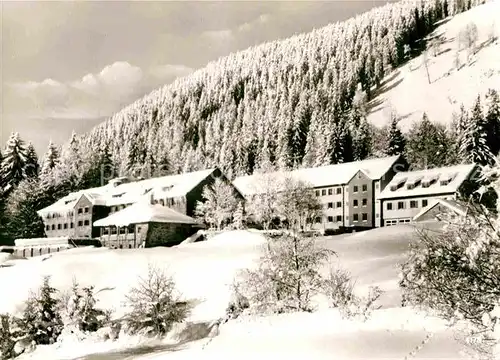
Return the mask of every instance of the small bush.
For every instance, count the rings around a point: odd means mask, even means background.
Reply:
[[[343,316],[347,318],[360,318],[363,320],[367,320],[370,316],[372,311],[377,308],[374,303],[380,298],[382,293],[381,289],[377,287],[371,287],[366,297],[359,297],[354,292],[354,287],[355,283],[348,272],[342,269],[336,269],[331,269],[328,277],[324,283],[324,292],[330,301],[330,305],[334,308],[338,308]]]
[[[454,219],[448,218],[443,233],[420,232],[419,241],[411,246],[408,259],[402,266],[402,274],[400,282],[403,292],[404,300],[409,303],[433,309],[449,319],[458,318],[468,320],[481,326],[483,314],[492,310],[495,304],[500,297],[500,243],[498,233],[491,223],[487,216],[471,214],[471,215]]]
[[[244,311],[250,307],[250,304],[248,300],[241,292],[237,283],[233,285],[233,290],[231,299],[226,310],[226,317],[229,319],[235,319],[241,315]]]
[[[127,296],[127,303],[131,307],[131,311],[125,318],[125,322],[129,330],[133,333],[143,333],[147,335],[165,335],[171,328],[173,324],[184,321],[190,312],[191,304],[189,301],[181,301],[179,296],[176,292],[174,280],[159,268],[149,266],[148,275],[146,279],[140,278],[137,286],[133,288]]]
[[[96,301],[94,297],[94,290],[93,286],[80,289],[79,285],[75,282],[72,289],[72,293],[67,302],[67,306],[68,316],[71,322],[76,325],[78,329],[84,332],[94,332],[106,325],[109,321],[110,317],[110,313],[100,309],[96,308]]]
[[[317,246],[314,238],[307,238],[295,233],[283,232],[273,239],[268,239],[264,254],[260,259],[257,270],[246,269],[242,273],[238,285],[244,296],[248,299],[251,310],[258,313],[280,313],[292,311],[312,311],[311,298],[322,290],[323,278],[319,271],[322,266],[334,253],[326,249]]]
[[[50,277],[45,277],[41,286],[38,294],[31,294],[25,303],[25,308],[22,316],[18,321],[19,326],[27,336],[29,340],[37,344],[51,344],[55,342],[62,331],[63,327],[63,323],[60,314],[60,303],[54,296],[57,290],[49,284]]]
[[[15,347],[17,334],[13,331],[14,322],[11,316],[7,314],[0,314],[0,355],[2,360],[14,358],[16,355],[14,349]]]

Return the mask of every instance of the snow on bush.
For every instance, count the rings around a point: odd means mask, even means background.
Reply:
[[[250,309],[259,313],[282,313],[292,311],[312,311],[311,297],[322,291],[323,278],[319,270],[334,252],[317,246],[314,237],[307,238],[292,232],[284,232],[273,239],[269,239],[263,255],[259,260],[257,268],[243,270],[238,285],[242,293],[249,301]]]
[[[182,300],[176,290],[176,286],[174,280],[161,269],[155,266],[149,265],[147,278],[139,278],[138,284],[132,288],[126,298],[131,310],[124,318],[128,330],[134,334],[138,333],[146,335],[164,335],[171,329],[173,324],[184,321],[188,316],[192,306],[192,302]]]

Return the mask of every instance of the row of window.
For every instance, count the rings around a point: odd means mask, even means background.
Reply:
[[[411,200],[410,203],[410,207],[411,209],[415,209],[419,207],[419,203],[418,200]],[[400,210],[406,209],[406,202],[404,201],[400,201],[398,202],[397,203],[397,209]],[[386,209],[389,210],[394,210],[393,203],[389,201],[386,205]],[[421,207],[424,208],[428,206],[428,201],[427,199],[423,199],[422,201],[421,199]]]
[[[135,225],[130,225],[127,227],[120,227],[119,234],[135,233]],[[112,226],[114,227],[107,228],[103,228],[103,235],[110,235],[108,234],[114,235],[118,233],[117,228],[117,227]],[[142,228],[138,227],[138,231],[140,231],[140,229]]]
[[[325,218],[327,222],[331,223],[334,222],[334,218],[336,223],[337,222],[342,222],[344,218],[340,215],[339,215],[335,217],[333,216],[328,216]],[[353,222],[357,222],[360,221],[360,214],[355,213],[355,214],[351,215],[353,216]],[[368,213],[362,213],[361,216],[361,221],[368,221]],[[316,224],[322,223],[322,218],[318,216],[315,220]],[[346,220],[348,220],[350,216],[346,216]]]
[[[386,220],[385,222],[385,226],[393,226],[399,224],[410,223],[411,221],[411,220],[407,218],[408,219],[391,220]]]
[[[335,203],[333,202],[329,202],[325,205],[327,209],[342,208],[342,202],[339,201]],[[369,199],[365,198],[361,200],[361,205],[363,206],[367,206],[368,202],[368,200]],[[353,205],[354,207],[358,207],[359,205],[359,200],[357,199],[353,199]]]
[[[53,218],[66,217],[72,216],[74,215],[72,211],[70,211],[64,215],[57,213],[48,214],[47,217],[49,219]],[[90,208],[88,207],[84,207],[82,208],[78,208],[77,212],[78,214],[82,214],[84,213],[86,214],[90,212]]]
[[[342,194],[342,187],[339,187],[335,188],[330,188],[326,189],[316,190],[316,196],[322,196],[333,195],[335,189],[335,194],[339,195]],[[364,192],[368,192],[368,186],[367,184],[363,184],[361,188],[362,190],[360,191]],[[359,191],[359,186],[354,184],[353,189],[353,193],[358,193]]]
[[[68,227],[72,229],[74,228],[74,224],[72,221],[70,224],[66,223],[62,224],[57,224],[57,230],[66,229],[68,229]],[[78,221],[78,227],[87,226],[91,225],[89,220],[85,220],[83,221]],[[56,224],[51,224],[53,225],[46,225],[45,229],[48,231],[51,230],[56,230]]]

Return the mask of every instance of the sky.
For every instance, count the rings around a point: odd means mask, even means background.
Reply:
[[[18,132],[26,142],[32,141],[40,157],[45,152],[49,141],[61,144],[67,141],[73,131],[80,133],[87,131],[123,107],[155,89],[204,66],[209,62],[231,53],[265,42],[289,37],[295,34],[310,31],[336,21],[341,21],[374,7],[384,5],[387,1],[370,0],[322,1],[222,1],[218,2],[196,1],[102,1],[0,1],[0,31],[1,47],[0,78],[0,148],[4,145],[11,132]]]

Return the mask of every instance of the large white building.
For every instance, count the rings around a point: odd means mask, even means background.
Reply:
[[[471,179],[476,172],[477,168],[476,164],[466,164],[418,171],[404,172],[400,172],[395,175],[378,197],[381,205],[381,210],[382,226],[388,226],[413,222],[412,219],[424,209],[434,204],[436,199],[455,200],[466,181]]]
[[[233,182],[236,188],[248,199],[266,191],[270,182],[279,191],[279,182],[288,176],[297,180],[304,181],[315,189],[316,195],[323,206],[323,216],[316,219],[313,228],[323,230],[345,228],[369,228],[380,226],[380,206],[377,197],[396,173],[407,169],[406,161],[399,156],[393,156],[312,168],[300,169],[288,172],[277,172],[265,174],[257,174],[238,177]]]

